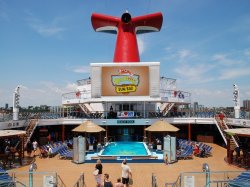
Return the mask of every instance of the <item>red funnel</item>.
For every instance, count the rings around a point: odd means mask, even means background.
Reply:
[[[113,61],[118,63],[121,62],[140,62],[140,60],[137,42],[136,34],[140,34],[144,33],[160,31],[162,24],[163,18],[160,12],[132,18],[130,14],[127,12],[122,15],[122,18],[100,14],[92,13],[91,19],[92,25],[95,31],[100,32],[104,32],[108,33],[117,34],[117,38],[115,52]]]

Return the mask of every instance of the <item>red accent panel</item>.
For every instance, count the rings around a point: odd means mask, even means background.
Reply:
[[[91,19],[92,25],[95,31],[97,31],[95,30],[101,27],[108,26],[112,26],[117,27],[120,21],[120,18],[107,15],[100,14],[94,13],[93,13],[91,17]]]
[[[163,19],[163,17],[161,13],[159,12],[157,13],[156,13],[140,16],[132,18],[132,22],[134,23],[135,27],[142,26],[148,26],[156,28],[160,31],[162,25]]]
[[[101,32],[106,32],[113,28],[111,27],[116,27],[118,31],[115,51],[113,61],[118,63],[121,62],[139,62],[140,60],[137,42],[136,33],[135,34],[136,27],[144,26],[149,28],[146,29],[142,28],[140,28],[141,31],[145,30],[148,32],[160,31],[161,27],[163,18],[161,13],[147,14],[149,15],[140,16],[132,18],[132,20],[128,23],[122,23],[121,18],[105,15],[99,14],[94,13],[91,17],[92,26],[96,32],[98,28],[102,28],[103,29],[99,31]],[[151,29],[150,28],[151,27],[155,28],[155,30]]]

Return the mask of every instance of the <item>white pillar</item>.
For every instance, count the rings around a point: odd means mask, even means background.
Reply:
[[[13,120],[19,120],[18,115],[19,117],[19,100],[20,96],[19,89],[20,91],[20,86],[17,86],[15,89],[15,90],[13,94]]]
[[[240,118],[240,104],[239,91],[238,87],[235,83],[233,86],[234,86],[234,90],[233,94],[234,96],[234,100],[233,101],[235,102],[234,109],[235,114],[235,118]]]

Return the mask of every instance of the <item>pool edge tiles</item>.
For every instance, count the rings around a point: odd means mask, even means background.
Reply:
[[[151,152],[149,150],[147,146],[144,142],[110,142],[109,144],[104,146],[104,150],[103,148],[98,155],[98,156],[103,157],[117,157],[118,160],[120,157],[130,159],[129,157],[149,157],[151,156]],[[130,147],[126,147],[128,151],[129,150],[131,151],[119,153],[119,149],[118,152],[117,154],[116,154],[112,148],[112,145],[114,148],[114,144],[117,150],[117,147],[119,147],[120,148],[122,144],[129,144],[131,146],[136,146],[141,145],[141,147],[139,147],[139,149],[143,149],[144,150],[142,151],[146,153],[140,153],[141,154],[133,153],[129,153],[134,149]],[[113,153],[111,154],[108,149],[112,149],[111,151]],[[138,150],[138,147],[136,147],[137,148]]]

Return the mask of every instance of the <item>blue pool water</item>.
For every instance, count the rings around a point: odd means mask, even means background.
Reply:
[[[146,144],[142,142],[112,142],[105,146],[103,151],[100,152],[101,156],[149,156],[150,154],[149,149],[148,151]]]

